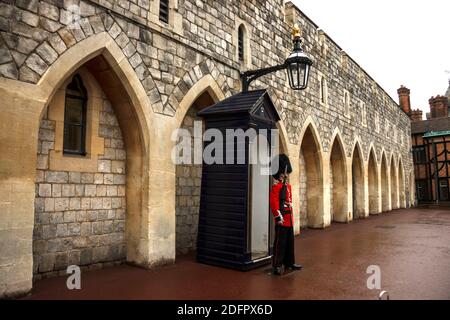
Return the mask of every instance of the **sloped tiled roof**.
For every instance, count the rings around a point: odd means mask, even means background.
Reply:
[[[413,134],[424,133],[434,131],[445,131],[450,130],[450,117],[445,117],[447,118],[438,118],[421,121],[413,122],[411,124],[411,133]]]

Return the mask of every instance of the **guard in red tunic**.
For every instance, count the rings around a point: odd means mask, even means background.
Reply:
[[[286,155],[282,154],[279,157],[279,169],[277,173],[273,175],[274,181],[270,194],[270,207],[276,223],[275,230],[274,250],[273,259],[273,273],[276,275],[282,275],[282,266],[294,270],[299,270],[303,267],[299,264],[295,264],[294,245],[293,217],[291,185],[287,182],[289,174],[292,172],[292,168],[289,159]]]

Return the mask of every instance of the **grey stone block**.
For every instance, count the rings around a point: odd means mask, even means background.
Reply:
[[[56,231],[56,236],[59,237],[66,237],[68,235],[68,231],[67,224],[59,224],[58,223]]]
[[[80,183],[81,181],[81,173],[79,172],[69,172],[69,182],[72,183]]]
[[[55,211],[65,211],[69,209],[69,199],[67,198],[55,198]]]
[[[59,252],[61,253],[57,253],[55,257],[55,263],[54,268],[55,270],[59,270],[66,269],[68,265],[68,253],[66,252]]]
[[[58,21],[59,19],[59,10],[57,7],[50,4],[46,2],[40,2],[39,5],[39,14],[53,20]]]
[[[68,234],[71,236],[76,236],[80,235],[80,230],[81,226],[80,223],[69,223],[68,226]]]
[[[52,183],[67,183],[68,181],[68,176],[67,172],[48,171],[45,174],[45,178],[47,182]]]
[[[38,8],[39,2],[38,0],[16,0],[16,5],[19,7],[30,11],[36,13],[38,12]]]
[[[54,269],[55,259],[55,254],[51,253],[49,254],[44,254],[40,256],[38,270],[40,272],[46,272],[51,271]]]
[[[70,251],[68,254],[68,265],[80,265],[80,260],[81,252],[77,250],[73,250],[75,251]]]
[[[80,265],[87,265],[92,263],[92,259],[93,249],[91,248],[87,248],[82,250],[81,249],[80,256]]]
[[[64,213],[64,222],[67,223],[75,222],[76,220],[76,211],[67,211],[65,212]]]

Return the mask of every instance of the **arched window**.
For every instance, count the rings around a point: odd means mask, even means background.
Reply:
[[[86,125],[87,93],[85,88],[79,75],[75,75],[66,88],[64,118],[64,129],[63,150],[64,154],[70,154],[85,155],[86,153],[85,147],[86,133]]]
[[[169,23],[169,0],[160,0],[159,17],[160,21],[167,23]]]
[[[239,61],[244,61],[245,47],[245,33],[244,26],[241,24],[238,29],[238,55]]]

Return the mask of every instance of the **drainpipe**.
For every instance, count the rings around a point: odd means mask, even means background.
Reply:
[[[434,175],[435,181],[436,202],[436,205],[439,205],[440,198],[439,191],[439,182],[438,178],[439,174],[438,167],[438,163],[437,150],[436,145],[434,141],[432,141],[434,157],[432,158],[434,159],[435,171]]]

